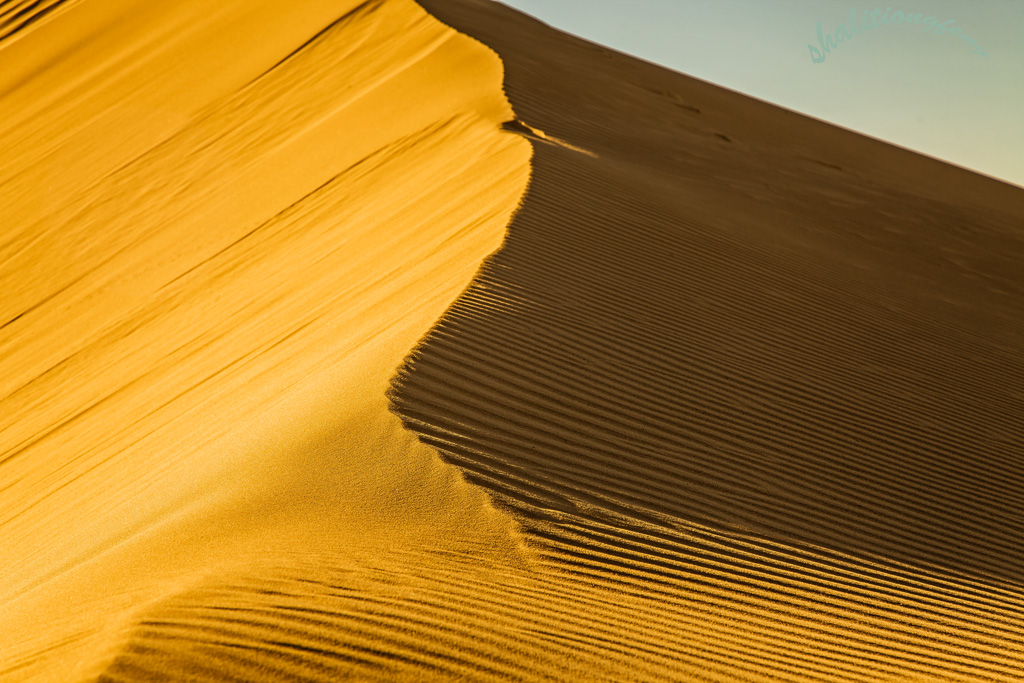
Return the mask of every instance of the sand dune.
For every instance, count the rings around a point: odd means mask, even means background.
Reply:
[[[494,3],[471,0],[222,3],[70,0],[0,5],[0,198],[8,209],[0,249],[0,681],[509,680],[1019,680],[1024,677],[1024,396],[1022,283],[1024,191],[770,106],[567,36]]]

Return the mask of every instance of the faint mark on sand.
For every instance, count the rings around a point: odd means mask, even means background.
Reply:
[[[666,90],[647,88],[643,88],[647,91],[670,100],[675,106],[696,114],[702,113],[700,109],[686,101],[680,94]]]
[[[591,157],[597,158],[597,154],[584,148],[577,146],[558,138],[548,135],[542,131],[532,127],[517,118],[515,118],[501,123],[501,128],[506,131],[521,135],[530,139],[539,141],[563,147],[582,153]]]

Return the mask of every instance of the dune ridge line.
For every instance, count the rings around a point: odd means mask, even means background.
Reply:
[[[1022,191],[573,38],[499,4],[480,0],[226,1],[61,0],[0,5],[0,198],[12,218],[0,235],[0,681],[834,681],[1015,681],[1024,677],[1024,408]]]

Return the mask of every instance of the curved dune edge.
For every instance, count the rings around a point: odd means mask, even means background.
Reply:
[[[512,115],[501,92],[501,63],[486,47],[437,23],[411,0],[287,3],[262,0],[218,4],[80,0],[0,42],[5,71],[0,80],[0,172],[8,220],[0,237],[0,326],[0,548],[0,680],[263,680],[287,675],[336,677],[360,669],[381,670],[321,641],[350,631],[374,603],[385,625],[390,604],[418,598],[417,572],[436,577],[464,570],[478,581],[529,563],[514,523],[402,427],[385,398],[390,379],[404,357],[468,283],[483,257],[495,250],[528,180],[530,145],[498,127]],[[390,647],[371,632],[346,642],[351,651]]]
[[[878,168],[890,153],[762,107],[752,116],[730,108],[730,95],[546,31],[488,2],[422,2],[449,30],[408,0],[359,3],[309,3],[293,13],[274,2],[180,3],[171,14],[145,3],[78,0],[0,43],[12,70],[0,75],[0,180],[18,220],[0,236],[2,316],[0,545],[16,559],[0,576],[0,680],[183,680],[1014,680],[1020,677],[1024,610],[1013,494],[1020,493],[1012,367],[1016,215],[1000,189],[934,167],[925,190]],[[937,248],[956,265],[887,260],[875,246],[940,216],[974,210],[973,252],[957,236]],[[852,334],[850,324],[866,318],[903,341],[931,334],[938,342],[897,353],[900,363],[851,374],[856,362],[881,362],[873,336]],[[867,230],[831,218],[870,195],[901,230]],[[899,391],[925,380],[922,411],[888,394],[879,410],[862,398],[885,371]],[[827,468],[838,449],[847,449],[892,479],[895,464],[914,474],[895,487],[869,470]],[[823,310],[840,331],[839,353],[792,322]],[[786,204],[752,169],[772,168],[808,195]],[[974,386],[935,387],[938,362],[980,373]],[[759,127],[817,137],[816,146],[766,145]],[[969,439],[1006,458],[963,469],[963,446]],[[947,421],[895,432],[885,416],[918,417],[927,410]],[[975,305],[972,328],[937,302],[951,298]],[[801,222],[800,207],[817,204],[829,231]],[[885,297],[860,270],[895,279]],[[825,175],[841,163],[853,168],[855,181]],[[933,467],[896,457],[907,452],[932,457]],[[981,339],[989,361],[963,354]],[[989,203],[956,198],[960,183]],[[856,380],[844,394],[822,378]],[[977,558],[936,546],[967,543]],[[836,504],[820,496],[823,467]]]
[[[1024,193],[1007,185],[781,110],[561,34],[499,5],[468,0],[420,0],[433,15],[496,50],[505,64],[505,90],[518,119],[505,127],[533,143],[532,180],[503,245],[406,364],[392,393],[405,424],[519,519],[538,557],[532,573],[554,586],[551,601],[522,616],[576,657],[570,677],[585,680],[817,680],[1012,681],[1024,678],[1024,400],[1019,359],[1024,352],[1024,289],[1014,269],[1024,257]]]

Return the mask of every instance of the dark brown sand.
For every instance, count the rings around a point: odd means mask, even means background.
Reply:
[[[495,49],[505,64],[505,91],[533,146],[531,183],[502,247],[407,365],[394,394],[399,411],[413,430],[514,511],[551,557],[597,574],[635,576],[680,594],[715,585],[723,594],[708,603],[741,613],[753,603],[774,613],[770,625],[751,616],[749,628],[775,634],[777,657],[814,668],[842,659],[862,674],[882,665],[905,667],[907,674],[1021,675],[1021,586],[1024,579],[1024,368],[1021,363],[1024,338],[1024,191],[574,39],[514,12],[480,2],[424,0],[430,13]]]

